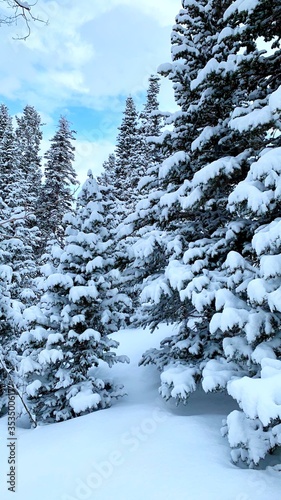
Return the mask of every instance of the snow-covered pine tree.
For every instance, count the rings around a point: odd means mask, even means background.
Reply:
[[[149,79],[146,99],[143,110],[140,114],[140,132],[142,139],[143,147],[144,151],[142,155],[144,167],[143,174],[139,180],[138,187],[141,194],[148,193],[153,187],[156,175],[158,177],[158,166],[164,159],[163,152],[159,138],[164,125],[164,118],[171,115],[159,111],[159,103],[158,99],[160,88],[160,77],[157,75],[151,75]]]
[[[137,188],[139,180],[145,171],[144,158],[144,146],[138,123],[138,115],[133,98],[130,95],[126,100],[126,104],[121,125],[120,125],[116,143],[115,156],[115,172],[114,187],[117,198],[123,202],[125,213],[131,211],[135,204],[138,195]]]
[[[40,254],[41,242],[40,244],[41,236],[38,226],[39,222],[38,205],[38,200],[41,188],[41,176],[42,178],[40,149],[42,137],[42,124],[40,115],[33,106],[26,105],[21,116],[16,118],[17,123],[17,127],[15,131],[15,145],[13,155],[13,169],[14,181],[13,190],[10,190],[10,205],[21,207],[15,211],[24,214],[25,228],[32,231],[32,235],[28,239],[28,243],[31,247],[36,257]]]
[[[120,222],[124,217],[124,207],[122,199],[119,198],[120,194],[119,190],[115,185],[119,183],[116,164],[116,159],[114,154],[110,154],[107,160],[103,162],[103,170],[101,174],[97,179],[99,187],[102,192],[103,200],[108,199],[108,212],[111,213],[112,223],[114,227],[117,227]]]
[[[198,73],[212,56],[212,52],[217,40],[217,24],[221,17],[216,8],[212,11],[205,1],[189,3],[184,1],[185,8],[178,14],[172,36],[172,44],[173,64],[166,64],[161,67],[161,72],[169,77],[174,84],[176,102],[181,107],[181,111],[170,117],[168,123],[174,126],[172,131],[166,130],[161,137],[161,154],[167,159],[151,171],[147,184],[150,190],[146,197],[138,205],[135,213],[128,222],[133,225],[133,233],[127,240],[136,281],[142,283],[142,296],[149,314],[142,313],[153,328],[162,320],[170,322],[181,321],[195,308],[181,300],[176,282],[176,277],[185,281],[188,275],[179,262],[190,240],[196,239],[201,232],[201,227],[194,214],[190,214],[180,205],[178,191],[184,187],[193,176],[189,152],[192,144],[200,132],[198,123],[200,115],[196,113],[201,96],[201,90],[190,88],[190,82],[196,78]],[[174,276],[173,285],[169,281],[169,270],[174,262],[174,268],[170,274]],[[210,24],[210,16],[214,17]]]
[[[34,214],[36,206],[35,186],[33,175],[37,168],[35,159],[38,152],[38,144],[35,139],[37,127],[32,120],[33,109],[25,108],[23,116],[18,122],[17,138],[14,134],[11,117],[6,106],[2,105],[0,109],[0,169],[1,189],[0,224],[0,258],[1,280],[1,364],[0,369],[5,381],[5,391],[4,398],[7,398],[7,374],[5,367],[10,371],[12,378],[16,360],[16,354],[14,348],[22,318],[23,309],[31,304],[35,298],[35,285],[33,280],[36,276],[36,268],[34,252],[38,235]],[[32,151],[33,144],[36,149]]]
[[[148,88],[147,92],[146,99],[143,110],[140,114],[140,130],[143,135],[148,138],[148,137],[159,136],[161,131],[162,120],[162,116],[159,110],[159,103],[158,99],[160,88],[160,77],[157,75],[151,75],[148,82]]]
[[[0,111],[0,173],[2,189],[1,226],[1,233],[2,263],[12,267],[13,271],[11,280],[8,286],[15,308],[18,312],[34,298],[34,294],[32,281],[36,274],[36,269],[34,253],[38,239],[38,230],[34,214],[36,210],[36,173],[39,169],[40,159],[38,155],[41,133],[40,128],[40,118],[33,108],[26,106],[22,118],[18,119],[18,126],[16,138],[13,130],[12,121],[6,106],[2,105]]]
[[[15,153],[15,136],[12,123],[12,118],[6,105],[2,104],[0,106],[0,170],[1,192],[2,199],[5,203],[10,194],[10,185],[16,180],[18,163],[15,159],[16,154]]]
[[[1,246],[1,241],[0,244],[0,340],[1,338],[0,345],[0,417],[7,412],[8,404],[8,389],[7,391],[8,381],[7,374],[5,367],[9,359],[9,354],[11,351],[11,346],[13,338],[12,311],[11,299],[8,287],[12,277],[12,268],[4,263],[5,259],[4,251]]]
[[[42,124],[40,116],[33,106],[27,105],[23,110],[22,116],[16,118],[17,122],[16,135],[16,150],[15,152],[18,158],[19,165],[24,175],[26,194],[26,198],[32,208],[36,206],[41,186],[41,176],[42,178],[41,167],[40,146],[42,138],[42,132],[41,130]]]
[[[64,231],[62,225],[62,220],[64,215],[71,210],[74,200],[72,188],[78,184],[77,175],[73,167],[74,155],[75,148],[72,143],[75,140],[74,131],[70,129],[70,125],[65,117],[60,117],[57,130],[54,136],[51,140],[51,144],[49,149],[45,155],[47,162],[45,166],[45,182],[41,190],[39,201],[39,216],[40,228],[43,234],[44,246],[52,234],[60,240],[62,239]]]
[[[112,242],[106,225],[102,197],[97,184],[90,171],[89,177],[83,186],[78,201],[76,212],[67,214],[65,218],[66,227],[64,248],[60,249],[57,244],[53,246],[50,262],[43,266],[42,271],[44,275],[41,285],[44,291],[39,305],[26,311],[27,331],[22,334],[19,343],[22,353],[22,359],[19,369],[19,374],[24,377],[27,385],[26,390],[29,404],[38,421],[45,422],[64,420],[109,406],[112,398],[123,394],[122,388],[103,378],[97,368],[103,362],[110,366],[117,361],[125,362],[129,360],[124,356],[116,356],[112,349],[117,347],[117,343],[107,335],[115,330],[118,323],[115,306],[121,298],[114,284],[115,272],[112,266],[111,252]]]
[[[176,101],[182,110],[173,117],[173,131],[164,133],[162,143],[163,153],[168,155],[158,170],[159,186],[138,205],[133,225],[138,237],[130,249],[134,259],[133,265],[136,270],[145,269],[146,275],[140,274],[141,279],[145,278],[142,287],[142,298],[146,305],[145,321],[153,327],[162,321],[181,323],[178,334],[164,340],[159,350],[150,351],[144,355],[142,363],[156,363],[162,372],[161,379],[161,392],[164,398],[174,397],[178,401],[185,401],[202,378],[202,372],[208,360],[220,357],[223,351],[222,334],[210,335],[209,324],[212,317],[216,291],[223,287],[218,273],[229,251],[241,248],[241,240],[251,229],[247,220],[242,220],[238,231],[237,224],[231,225],[231,215],[227,208],[227,199],[234,185],[244,178],[252,154],[251,145],[251,131],[242,132],[229,126],[233,110],[242,103],[247,91],[250,73],[245,71],[241,80],[241,64],[254,59],[255,47],[248,40],[245,32],[223,16],[231,2],[227,1],[220,2],[203,0],[195,1],[184,0],[172,34],[172,50],[173,64],[162,65],[161,72],[169,77],[174,84]],[[263,135],[255,139],[255,147],[262,144]]]
[[[103,169],[102,173],[101,174],[97,179],[99,184],[108,185],[113,185],[116,174],[116,160],[115,156],[112,152],[106,161],[104,161],[102,165]]]
[[[222,336],[223,355],[220,359],[208,362],[203,373],[203,385],[206,390],[226,387],[228,392],[239,404],[241,411],[234,411],[228,417],[224,429],[232,449],[232,457],[235,462],[242,460],[254,466],[269,453],[281,445],[281,413],[279,393],[281,378],[281,337],[280,333],[281,319],[280,293],[281,287],[280,195],[281,161],[281,123],[280,24],[281,6],[280,1],[258,0],[254,2],[234,2],[226,12],[225,17],[236,26],[241,38],[252,48],[239,63],[241,79],[247,82],[247,91],[231,115],[230,128],[246,135],[251,155],[248,159],[248,173],[245,179],[235,186],[228,199],[228,208],[232,218],[228,226],[229,239],[234,237],[230,232],[235,231],[240,244],[236,251],[229,252],[221,269],[219,278],[223,286],[216,293],[216,311],[210,322],[211,336]],[[246,223],[250,227],[246,234],[243,228]],[[262,39],[265,43],[259,48]]]

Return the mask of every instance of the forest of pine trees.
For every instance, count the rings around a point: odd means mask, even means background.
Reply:
[[[201,385],[206,392],[223,391],[237,401],[239,408],[227,416],[222,429],[229,442],[233,461],[257,465],[266,455],[281,445],[281,210],[281,65],[280,32],[281,5],[279,0],[182,0],[182,8],[176,18],[171,37],[172,61],[159,67],[159,75],[172,81],[178,112],[168,114],[159,109],[160,76],[152,75],[149,80],[145,103],[139,112],[132,96],[127,97],[115,148],[103,165],[103,172],[96,181],[91,171],[75,198],[74,193],[78,180],[73,167],[75,135],[65,117],[60,118],[57,130],[43,159],[39,156],[43,125],[35,108],[27,105],[14,127],[6,105],[0,105],[0,151],[1,207],[0,282],[1,306],[0,411],[3,416],[7,410],[7,383],[13,383],[33,421],[40,423],[60,421],[110,406],[112,399],[124,395],[124,388],[98,376],[99,363],[129,362],[128,357],[115,355],[117,343],[108,335],[122,328],[149,326],[152,331],[161,323],[179,325],[178,333],[164,339],[159,347],[143,353],[140,365],[155,364],[160,372],[160,393],[165,400],[173,398],[176,404],[187,402],[189,395]]]

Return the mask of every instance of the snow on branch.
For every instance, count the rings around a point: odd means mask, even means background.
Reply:
[[[5,15],[0,14],[0,25],[4,24],[8,25],[17,24],[19,20],[23,20],[26,27],[26,34],[22,36],[17,36],[16,39],[21,40],[26,40],[29,36],[31,32],[30,23],[33,22],[39,22],[47,24],[47,20],[44,20],[34,14],[33,11],[34,6],[37,4],[37,0],[33,3],[28,2],[19,0],[1,0],[4,5],[3,10],[7,11],[8,8],[13,13]]]

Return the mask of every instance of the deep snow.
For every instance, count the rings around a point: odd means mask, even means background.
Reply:
[[[120,342],[119,353],[128,355],[131,359],[130,365],[118,364],[110,370],[111,376],[125,384],[128,395],[115,403],[111,408],[65,422],[32,429],[17,428],[17,484],[16,493],[9,492],[7,488],[8,457],[7,440],[7,417],[0,420],[1,442],[0,468],[1,474],[0,498],[4,500],[132,500],[281,500],[281,472],[273,465],[281,462],[280,453],[270,458],[263,466],[263,470],[240,469],[231,463],[228,442],[221,435],[220,431],[222,419],[235,407],[235,402],[230,398],[221,394],[204,394],[202,390],[192,395],[187,406],[176,407],[172,401],[164,402],[158,394],[159,374],[154,367],[138,367],[138,362],[143,352],[150,347],[159,345],[159,341],[169,333],[172,327],[163,326],[152,335],[147,331],[137,330],[120,331],[113,337]]]

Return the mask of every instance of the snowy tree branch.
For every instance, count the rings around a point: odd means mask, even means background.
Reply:
[[[37,4],[37,0],[32,4],[31,3],[19,0],[1,0],[1,3],[5,4],[4,6],[4,10],[9,9],[13,12],[7,15],[0,14],[0,24],[4,24],[9,25],[17,24],[19,20],[23,20],[26,28],[26,34],[22,36],[17,36],[16,39],[21,40],[26,40],[29,36],[31,32],[30,23],[33,22],[40,22],[46,24],[49,22],[44,20],[37,16],[33,15],[33,7]]]
[[[35,428],[37,427],[37,423],[35,419],[31,413],[25,402],[16,385],[10,372],[7,367],[5,363],[1,357],[0,358],[0,363],[4,371],[8,377],[8,379],[9,379],[14,391],[20,399],[22,404],[26,411],[32,424],[34,427]]]

